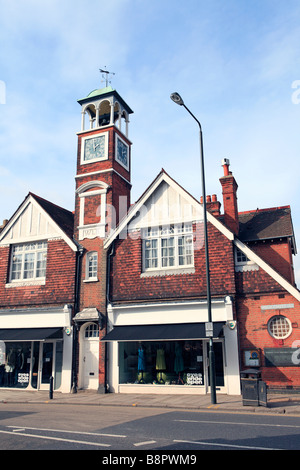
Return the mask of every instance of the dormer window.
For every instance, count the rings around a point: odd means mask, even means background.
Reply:
[[[40,241],[38,242],[26,243],[14,245],[12,246],[11,255],[10,282],[32,280],[45,278],[46,274],[47,250],[47,241]]]

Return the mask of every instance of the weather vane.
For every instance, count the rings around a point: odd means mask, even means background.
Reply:
[[[107,71],[108,70],[99,69],[99,70],[102,74],[102,78],[104,79],[103,82],[104,80],[107,88],[108,84],[111,84],[111,81],[109,80],[113,74],[114,76],[115,74],[115,73]],[[106,69],[106,66],[105,67]]]

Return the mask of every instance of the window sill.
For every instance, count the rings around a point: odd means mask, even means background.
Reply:
[[[193,274],[195,273],[195,268],[193,267],[187,267],[185,268],[162,269],[142,272],[140,278],[149,277],[168,276],[172,275]]]
[[[13,281],[6,284],[5,283],[5,288],[23,287],[32,286],[41,286],[46,284],[45,278],[41,280],[22,281]]]
[[[83,282],[86,283],[98,282],[100,280],[98,278],[94,278],[92,279],[84,279]]]
[[[259,266],[255,263],[249,263],[245,264],[239,264],[235,265],[235,271],[237,272],[241,272],[254,271],[259,270]]]

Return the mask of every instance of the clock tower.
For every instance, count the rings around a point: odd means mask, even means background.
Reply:
[[[99,338],[105,331],[103,327],[105,323],[106,311],[106,280],[107,254],[103,248],[104,240],[128,211],[130,205],[131,143],[128,136],[129,115],[133,112],[117,92],[110,85],[105,88],[94,90],[85,98],[78,100],[81,107],[81,129],[78,133],[77,170],[75,178],[76,183],[74,234],[75,238],[83,248],[80,273],[80,304],[75,316],[78,334],[78,387],[96,389],[100,391],[105,391],[105,349]]]
[[[82,109],[81,130],[78,134],[78,145],[76,187],[76,206],[77,210],[75,214],[77,235],[79,241],[87,238],[91,239],[97,237],[104,238],[126,212],[130,205],[130,193],[131,185],[130,181],[131,165],[131,143],[128,138],[129,115],[133,112],[117,92],[109,86],[102,89],[93,90],[86,98],[78,100]]]

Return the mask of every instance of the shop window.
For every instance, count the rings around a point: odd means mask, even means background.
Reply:
[[[7,342],[5,345],[4,363],[0,364],[0,387],[19,388],[25,388],[29,385],[30,375],[31,351],[31,342]]]
[[[47,241],[38,241],[40,242],[27,243],[15,245],[12,246],[11,255],[10,277],[10,281],[25,281],[45,278],[46,274],[47,252]]]
[[[127,342],[119,343],[119,382],[123,384],[142,384],[146,383],[151,384],[178,385],[204,385],[204,370],[203,345],[202,341],[185,341],[151,342]]]
[[[268,323],[268,329],[269,333],[273,338],[278,339],[284,339],[288,337],[291,333],[292,331],[292,327],[291,323],[289,319],[281,315],[278,315],[271,318]]]
[[[187,224],[182,224],[158,227],[152,227],[145,230],[143,236],[143,259],[144,271],[157,270],[168,270],[176,268],[189,267],[193,267],[194,263],[193,234],[192,223]]]

